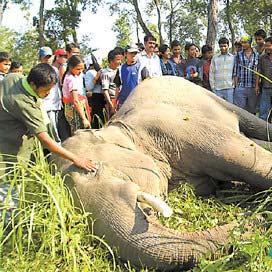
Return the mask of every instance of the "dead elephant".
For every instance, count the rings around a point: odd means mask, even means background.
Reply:
[[[267,141],[271,126],[249,113],[219,98],[198,86],[180,78],[172,77],[161,77],[141,83],[116,115],[108,126],[102,129],[81,131],[64,143],[64,147],[76,153],[85,155],[101,164],[96,176],[82,171],[61,158],[55,159],[62,170],[71,174],[71,186],[76,189],[86,211],[91,212],[96,220],[94,230],[97,235],[104,236],[109,245],[118,248],[121,258],[139,266],[154,267],[163,270],[170,270],[174,268],[191,268],[208,251],[214,252],[220,245],[229,241],[228,232],[236,223],[230,224],[202,232],[188,233],[179,233],[161,226],[157,221],[152,219],[143,211],[141,202],[144,201],[147,206],[155,207],[159,205],[153,197],[159,198],[166,194],[172,181],[185,178],[194,185],[199,193],[210,193],[215,189],[211,179],[224,181],[237,180],[244,181],[261,189],[269,188],[272,184],[272,154],[253,142],[250,138]]]

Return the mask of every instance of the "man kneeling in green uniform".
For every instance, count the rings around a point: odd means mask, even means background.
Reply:
[[[33,140],[34,135],[39,139],[45,148],[73,162],[78,167],[90,171],[96,171],[96,166],[92,161],[84,158],[79,157],[62,147],[51,138],[47,132],[47,128],[43,116],[40,98],[44,98],[50,93],[50,89],[57,83],[57,75],[53,68],[48,64],[37,64],[30,72],[27,78],[18,76],[18,74],[11,74],[0,83],[0,168],[5,169],[9,164],[4,162],[16,161],[21,159],[28,160],[33,146],[28,143]],[[4,202],[8,187],[4,188],[3,180],[0,176],[0,204]],[[0,174],[3,177],[3,172]]]

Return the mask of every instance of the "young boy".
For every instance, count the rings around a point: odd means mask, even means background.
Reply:
[[[0,52],[0,81],[4,79],[4,77],[8,74],[11,64],[11,57],[9,53],[7,52]]]
[[[184,65],[184,72],[185,78],[194,83],[200,85],[202,84],[203,73],[200,59],[196,57],[196,46],[194,43],[190,43],[185,45],[185,51],[187,56],[186,61]]]
[[[137,61],[138,57],[138,53],[139,51],[137,45],[132,44],[125,47],[125,53],[126,63],[122,64],[121,68],[118,71],[114,81],[115,81],[117,89],[116,92],[116,96],[118,108],[119,109],[133,90],[138,85],[140,81],[146,79],[149,75],[146,67],[141,67],[140,63]],[[120,90],[120,86],[122,86],[121,88]]]
[[[116,74],[118,69],[121,64],[123,56],[119,50],[111,50],[108,54],[108,59],[109,65],[106,69],[102,69],[101,78],[102,91],[104,95],[107,105],[106,105],[108,117],[109,118],[113,115],[116,110],[115,100],[116,90],[116,85],[114,81]]]

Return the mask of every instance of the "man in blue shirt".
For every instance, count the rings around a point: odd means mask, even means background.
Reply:
[[[146,67],[142,67],[140,63],[137,61],[138,53],[138,49],[137,45],[132,44],[125,47],[125,53],[126,63],[122,64],[122,65],[118,71],[114,81],[115,81],[117,88],[116,94],[118,110],[130,94],[139,83],[141,81],[149,77],[149,73]]]

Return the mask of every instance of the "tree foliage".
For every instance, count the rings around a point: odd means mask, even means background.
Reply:
[[[128,15],[130,13],[126,12],[121,12],[118,19],[115,22],[112,29],[116,34],[117,40],[116,46],[119,46],[123,48],[128,44],[131,43],[131,36],[130,38],[131,32],[131,27]]]

